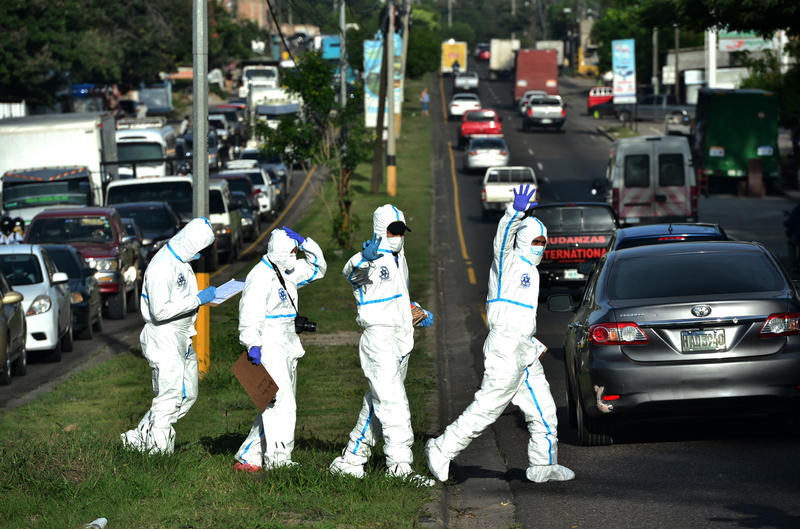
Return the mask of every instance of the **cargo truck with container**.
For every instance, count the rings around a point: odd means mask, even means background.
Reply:
[[[452,74],[455,66],[455,70],[464,72],[467,68],[467,42],[451,40],[442,42],[441,49],[441,53],[440,74],[445,75]]]
[[[104,190],[107,183],[118,178],[115,120],[112,114],[107,112],[47,114],[0,120],[0,174],[3,178],[2,187],[3,194],[13,187],[15,192],[9,194],[9,202],[3,206],[4,212],[14,217],[20,216],[27,223],[37,214],[45,208],[71,206],[98,206],[103,204]]]
[[[515,55],[520,48],[520,41],[517,39],[490,39],[489,74],[491,80],[504,77],[509,77],[512,73],[514,69]]]
[[[513,90],[513,96],[516,104],[526,91],[533,90],[544,90],[550,95],[558,95],[558,73],[557,52],[551,49],[545,50],[521,49],[516,53],[515,70],[515,80]]]

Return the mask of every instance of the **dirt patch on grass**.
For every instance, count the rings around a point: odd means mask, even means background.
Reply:
[[[300,335],[301,342],[304,346],[306,345],[323,346],[321,347],[330,346],[358,345],[361,334],[361,331],[341,331],[332,333],[304,333]]]

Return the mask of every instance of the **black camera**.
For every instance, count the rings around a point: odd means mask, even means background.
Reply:
[[[295,330],[297,334],[304,332],[316,332],[317,328],[317,323],[308,319],[308,318],[299,315],[295,317]]]

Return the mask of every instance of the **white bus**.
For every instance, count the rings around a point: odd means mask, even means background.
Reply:
[[[163,177],[174,173],[174,167],[176,155],[176,134],[172,126],[167,126],[165,118],[147,118],[143,119],[122,119],[117,122],[116,138],[118,159],[120,163],[119,170],[119,178]]]

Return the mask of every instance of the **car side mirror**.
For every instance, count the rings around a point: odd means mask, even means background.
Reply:
[[[548,309],[552,312],[573,312],[576,307],[570,295],[568,294],[557,294],[548,296],[547,301]]]
[[[52,279],[52,283],[55,284],[61,284],[66,283],[70,280],[69,279],[66,273],[62,272],[57,272],[53,274]]]
[[[21,302],[24,298],[23,294],[12,290],[5,294],[2,299],[2,305],[9,305]]]
[[[87,267],[83,269],[85,275],[90,276],[94,276],[97,272],[96,268],[92,267]]]

